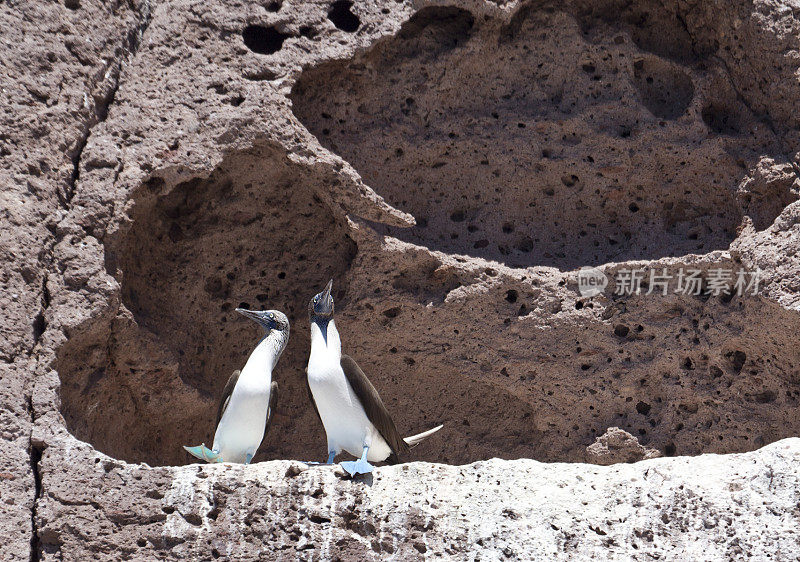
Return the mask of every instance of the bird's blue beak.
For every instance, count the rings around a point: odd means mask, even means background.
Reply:
[[[322,292],[316,295],[312,302],[314,315],[330,315],[333,311],[333,300],[331,296],[332,286],[333,280],[331,279]]]
[[[271,311],[256,311],[240,308],[236,308],[235,311],[253,320],[266,329],[269,330],[277,328],[277,324],[274,319],[270,318],[268,314]]]

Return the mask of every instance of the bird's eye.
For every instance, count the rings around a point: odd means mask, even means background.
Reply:
[[[270,313],[269,316],[270,319],[274,319],[274,314],[272,313]]]

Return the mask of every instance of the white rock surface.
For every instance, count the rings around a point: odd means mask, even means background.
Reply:
[[[117,560],[121,553],[149,552],[167,559],[204,559],[210,556],[235,559],[367,560],[371,559],[566,560],[796,560],[800,553],[800,438],[782,440],[752,453],[663,458],[606,467],[580,464],[490,460],[459,467],[418,462],[378,468],[369,481],[346,480],[338,467],[305,467],[296,462],[274,461],[248,466],[206,465],[160,468],[122,464],[82,446],[73,449],[73,457],[91,468],[81,484],[59,482],[57,474],[45,474],[45,488],[51,492],[39,501],[38,524],[45,542],[43,552],[59,552],[48,559],[80,559],[70,553],[90,554],[96,560]],[[123,521],[137,521],[137,525],[118,528]]]

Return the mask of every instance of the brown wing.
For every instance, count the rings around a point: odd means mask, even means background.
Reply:
[[[341,355],[341,366],[347,380],[364,409],[369,421],[373,424],[390,447],[395,456],[409,452],[409,447],[398,432],[394,423],[377,391],[354,360],[349,355]]]
[[[266,416],[266,424],[265,428],[264,437],[268,434],[269,426],[271,419],[274,414],[277,402],[278,383],[274,380],[271,384],[270,393],[270,397],[269,404]]]
[[[230,377],[224,388],[222,397],[219,406],[215,424],[215,428],[217,427],[228,405],[232,393],[240,375],[241,371],[239,370],[235,370]]]

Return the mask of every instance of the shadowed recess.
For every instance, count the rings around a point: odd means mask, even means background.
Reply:
[[[282,33],[273,27],[267,27],[256,25],[246,26],[242,33],[242,37],[245,44],[251,51],[260,54],[272,54],[282,49],[283,41],[292,35]]]
[[[620,22],[609,24],[605,14],[580,9],[576,15],[552,9],[522,8],[508,25],[489,19],[478,23],[470,12],[452,7],[428,7],[416,13],[396,35],[347,61],[333,61],[305,71],[292,90],[293,111],[321,143],[354,165],[366,182],[391,204],[414,215],[418,225],[409,229],[376,227],[385,233],[438,250],[496,260],[515,267],[544,265],[567,269],[591,264],[707,252],[729,247],[744,216],[734,194],[758,161],[757,155],[780,153],[779,142],[737,98],[724,70],[683,44],[686,35],[673,31],[674,18],[655,7],[645,14],[639,6],[635,15],[620,8]],[[775,219],[762,212],[761,225]]]
[[[360,20],[351,10],[353,3],[348,0],[338,0],[331,5],[328,13],[327,18],[340,30],[351,33],[356,32],[360,25]]]
[[[308,342],[307,301],[331,276],[337,280],[336,295],[345,295],[347,284],[346,272],[356,251],[341,218],[337,219],[311,190],[316,180],[271,149],[263,147],[228,157],[208,179],[191,180],[163,193],[163,183],[154,179],[135,194],[130,226],[107,245],[107,267],[120,279],[125,313],[109,324],[100,323],[59,351],[63,411],[69,428],[80,438],[88,440],[100,450],[117,458],[159,464],[188,462],[181,444],[212,443],[217,401],[232,370],[241,368],[262,334],[257,325],[233,311],[236,307],[283,310],[292,322],[292,336],[275,373],[283,398],[272,430],[284,437],[270,453],[280,458],[300,454],[291,440],[298,412],[307,408],[299,366],[306,360]]]
[[[446,293],[452,287],[441,267],[432,271],[423,259],[415,267],[399,255],[361,265],[361,253],[352,267],[361,289],[346,310],[341,329],[348,351],[359,361],[381,391],[398,400],[389,407],[414,428],[430,423],[445,423],[440,438],[431,438],[414,451],[415,458],[461,463],[496,455],[506,459],[522,455],[542,461],[586,461],[586,447],[613,425],[621,428],[664,455],[737,452],[755,449],[776,440],[800,434],[800,422],[793,413],[800,404],[800,352],[793,341],[800,316],[753,295],[688,296],[683,294],[618,296],[609,288],[604,299],[579,298],[570,303],[535,284],[509,280],[490,286],[460,282],[459,296],[450,295],[445,301],[418,301],[418,286],[430,282]],[[709,278],[709,268],[737,269],[736,263],[712,263],[702,267],[701,278]],[[674,290],[678,269],[670,269]]]

